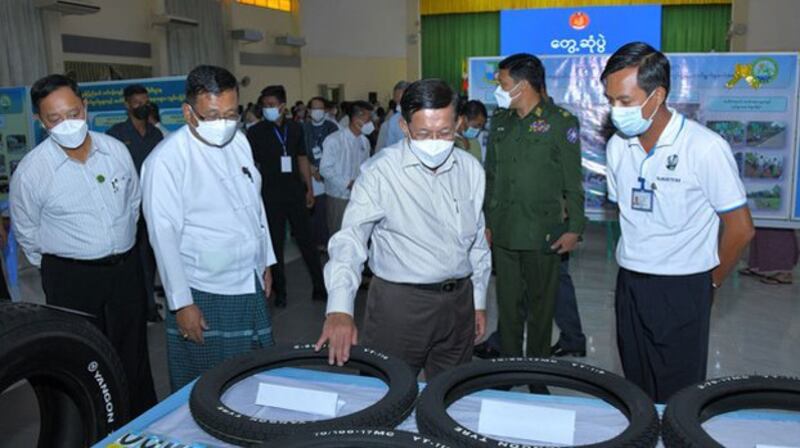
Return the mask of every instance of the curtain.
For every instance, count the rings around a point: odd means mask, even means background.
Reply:
[[[547,8],[566,7],[576,7],[649,4],[674,5],[686,5],[731,4],[731,0],[420,0],[420,9],[421,15],[463,13],[494,12],[509,9]]]
[[[422,72],[424,78],[434,77],[443,79],[457,92],[461,91],[462,79],[462,73],[466,73],[466,66],[467,58],[478,56],[495,56],[499,54],[499,13],[478,13],[476,14],[455,14],[428,16],[423,16],[421,22],[421,36]]]
[[[199,22],[199,26],[195,28],[167,28],[167,37],[170,75],[182,75],[186,74],[199,64],[226,66],[225,42],[231,38],[226,35],[223,20],[223,11],[221,2],[217,0],[166,0],[165,6],[168,14],[195,19]]]
[[[729,51],[729,41],[727,35],[731,20],[731,5],[693,5],[689,6],[665,6],[662,10],[662,52],[725,52]]]
[[[45,41],[41,16],[31,0],[2,0],[0,4],[0,86],[11,86],[28,85],[47,74],[47,57],[45,51]]]

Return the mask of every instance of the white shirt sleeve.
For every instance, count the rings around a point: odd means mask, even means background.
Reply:
[[[368,243],[374,227],[386,214],[380,205],[380,200],[373,195],[380,194],[371,175],[367,174],[359,177],[354,185],[348,206],[345,212],[341,230],[330,239],[329,246],[330,258],[324,269],[325,282],[328,293],[327,314],[338,312],[353,315],[355,297],[361,282],[363,266],[368,256]]]
[[[606,161],[606,170],[607,192],[607,196],[608,200],[614,203],[618,203],[617,186],[615,168],[616,168],[614,156],[613,142],[611,140],[607,146]]]
[[[738,167],[728,143],[721,138],[715,138],[706,149],[698,152],[698,156],[696,160],[695,171],[699,183],[709,202],[717,213],[722,214],[732,211],[747,204],[746,192],[740,177]]]
[[[143,210],[147,223],[148,233],[157,261],[158,272],[163,283],[169,308],[174,311],[192,304],[193,300],[181,257],[180,244],[183,227],[183,208],[181,186],[182,173],[180,167],[167,166],[163,158],[151,159],[142,166]]]
[[[485,190],[485,174],[482,169],[479,173],[479,180],[476,184],[475,197],[475,212],[478,217],[478,227],[476,240],[469,252],[469,258],[472,269],[472,275],[471,279],[473,284],[474,305],[476,310],[486,310],[486,296],[491,273],[492,266],[491,251],[487,242],[485,232],[485,218],[482,210],[483,206]]]
[[[388,135],[388,120],[385,120],[382,124],[379,130],[377,141],[376,140],[375,153],[376,153],[382,149],[386,146],[386,142]]]
[[[24,170],[17,170],[11,179],[9,195],[9,207],[12,229],[26,257],[33,266],[40,267],[42,255],[39,243],[39,232],[41,220],[41,205],[35,188],[24,180]]]
[[[344,162],[343,157],[343,153],[344,149],[341,144],[340,138],[340,134],[336,133],[326,138],[323,143],[323,156],[320,165],[320,174],[324,179],[327,186],[334,192],[342,192],[347,191],[347,187],[351,180],[342,175],[343,171],[342,166]]]

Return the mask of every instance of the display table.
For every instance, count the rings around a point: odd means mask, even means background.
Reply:
[[[258,384],[261,382],[335,392],[339,394],[339,416],[358,411],[377,401],[387,391],[387,386],[375,378],[294,368],[280,368],[245,379],[228,390],[223,397],[223,402],[237,412],[263,418],[306,421],[324,419],[320,416],[259,406],[254,403]],[[575,445],[594,443],[616,436],[627,426],[627,420],[619,411],[601,400],[583,396],[550,396],[491,390],[485,390],[460,399],[449,408],[449,412],[460,424],[477,431],[481,399],[488,398],[519,403],[528,403],[550,408],[572,410],[576,412]],[[233,446],[217,440],[202,431],[193,420],[189,411],[188,401],[193,383],[175,393],[144,414],[97,444],[97,448],[127,446],[116,442],[128,433],[130,441],[141,435],[154,436],[161,440],[189,446],[215,448]],[[707,431],[726,447],[754,448],[758,445],[800,448],[800,413],[741,411],[717,417],[703,424]],[[414,413],[398,429],[416,432],[417,428]],[[532,441],[516,440],[523,443]]]

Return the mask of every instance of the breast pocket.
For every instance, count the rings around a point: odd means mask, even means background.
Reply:
[[[473,200],[469,198],[464,199],[458,199],[455,201],[457,214],[457,225],[458,235],[460,239],[472,239],[476,234],[478,226],[478,222]]]

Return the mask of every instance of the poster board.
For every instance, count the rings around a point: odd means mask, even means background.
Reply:
[[[32,135],[33,121],[29,90],[24,87],[12,87],[8,88],[0,88],[0,202],[8,200],[9,182],[10,178],[20,161],[34,145]]]
[[[800,58],[797,53],[726,53],[722,54],[668,54],[671,64],[671,90],[667,105],[717,132],[730,143],[746,189],[751,210],[758,226],[800,228],[800,217],[798,141],[798,65]],[[577,56],[543,56],[548,94],[560,105],[575,114],[580,120],[587,216],[592,220],[612,219],[606,200],[605,167],[605,144],[614,131],[609,118],[610,109],[599,79],[608,56],[600,55]],[[500,57],[469,58],[469,98],[483,101],[491,109],[497,106],[493,92],[497,85],[494,79]]]

